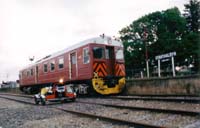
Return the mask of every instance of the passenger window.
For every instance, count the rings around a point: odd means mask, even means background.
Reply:
[[[58,65],[59,69],[65,68],[64,67],[64,59],[62,58],[59,59],[59,64]]]
[[[31,69],[31,76],[33,76],[33,69]]]
[[[51,69],[51,71],[54,71],[55,69],[55,61],[52,61],[50,65]]]
[[[89,49],[88,48],[84,48],[83,51],[83,63],[85,64],[89,63]]]
[[[30,72],[31,71],[27,70],[27,76],[30,76]]]
[[[46,64],[44,64],[43,69],[44,72],[47,72],[48,70],[48,65]]]
[[[93,50],[93,55],[95,59],[103,59],[104,57],[104,48],[98,47],[94,47]]]
[[[23,76],[26,76],[26,72],[24,70],[22,73]]]

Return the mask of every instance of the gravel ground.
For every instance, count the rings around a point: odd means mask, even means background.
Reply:
[[[51,108],[46,106],[38,106],[26,105],[12,101],[7,100],[2,98],[0,98],[0,127],[3,128],[128,128],[128,126],[123,125],[113,124],[109,122],[101,121],[97,119],[93,119],[89,118],[81,117],[78,116],[73,114],[67,113],[57,110]]]

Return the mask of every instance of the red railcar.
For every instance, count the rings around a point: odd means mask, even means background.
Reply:
[[[94,93],[94,92],[105,95],[110,94],[116,94],[120,93],[123,89],[125,85],[125,71],[123,51],[123,47],[122,43],[109,37],[103,36],[105,37],[98,37],[83,41],[62,51],[49,55],[40,60],[33,64],[28,66],[20,71],[20,88],[22,91],[29,92],[37,91],[44,86],[48,86],[61,80],[64,84],[69,84],[73,85],[77,92],[85,94],[88,93]]]

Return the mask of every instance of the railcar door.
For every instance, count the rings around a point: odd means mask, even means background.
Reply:
[[[107,70],[108,75],[113,76],[114,74],[114,68],[115,58],[114,51],[114,47],[110,46],[106,46],[105,55],[106,60]]]
[[[72,79],[72,80],[76,78],[77,74],[77,57],[76,52],[74,52],[70,54],[70,68],[71,66],[70,73],[70,79]]]

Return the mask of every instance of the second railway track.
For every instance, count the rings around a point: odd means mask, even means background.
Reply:
[[[188,111],[181,110],[165,109],[155,108],[143,107],[129,106],[119,105],[113,104],[97,103],[87,102],[81,101],[77,101],[80,103],[93,104],[98,105],[102,105],[104,106],[117,108],[124,109],[136,110],[145,111],[155,112],[159,113],[163,113],[178,114],[192,116],[199,116],[200,114],[200,112]]]
[[[163,97],[155,96],[111,96],[106,98],[116,99],[129,100],[137,100],[152,101],[158,101],[173,102],[179,102],[194,103],[200,103],[200,97],[196,97],[198,96],[194,97],[180,96],[170,96],[166,97],[168,96]]]

